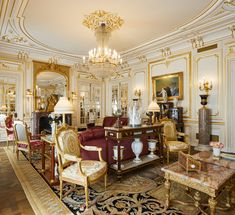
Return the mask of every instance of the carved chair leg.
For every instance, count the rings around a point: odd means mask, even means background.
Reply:
[[[170,154],[169,150],[167,150],[167,164],[169,164],[169,154]]]
[[[86,182],[85,189],[85,197],[86,205],[86,209],[88,209],[88,198],[89,200],[88,191],[88,185]]]
[[[192,153],[191,152],[191,146],[189,146],[188,149],[188,154]]]
[[[19,151],[17,147],[16,152],[17,156],[17,160],[19,160]]]
[[[32,163],[32,157],[31,159],[32,155],[31,150],[29,150],[29,162]]]
[[[106,191],[107,183],[107,172],[104,177],[104,181],[105,189]]]
[[[60,179],[60,200],[62,200],[63,186],[63,181],[64,180]]]
[[[15,145],[16,145],[14,140],[13,143],[13,154],[15,151]]]

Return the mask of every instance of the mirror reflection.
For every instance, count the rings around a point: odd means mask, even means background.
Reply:
[[[38,74],[36,78],[35,95],[35,109],[39,111],[53,112],[54,111],[54,107],[60,97],[65,95],[67,90],[66,88],[67,82],[66,77],[58,73],[50,71],[43,71]]]
[[[15,111],[15,101],[16,89],[16,85],[12,83],[7,83],[3,81],[0,81],[0,109],[1,113],[5,113],[9,114],[10,113],[14,113]]]

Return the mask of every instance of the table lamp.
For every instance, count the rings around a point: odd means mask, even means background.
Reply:
[[[70,102],[67,97],[60,97],[59,101],[57,103],[54,108],[54,113],[57,114],[62,114],[62,118],[63,116],[62,121],[63,125],[65,125],[65,114],[71,114],[75,111],[73,111],[73,107],[71,103]]]
[[[153,100],[149,105],[147,110],[148,112],[147,116],[148,115],[150,119],[149,124],[152,125],[152,117],[154,114],[154,124],[156,121],[156,117],[154,113],[159,112],[160,112],[160,108],[156,101],[157,100]]]

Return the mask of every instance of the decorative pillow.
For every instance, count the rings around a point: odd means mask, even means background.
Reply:
[[[81,141],[87,141],[93,138],[94,138],[93,133],[91,130],[86,130],[88,131],[85,131],[81,133],[80,132],[80,137]]]
[[[104,137],[105,133],[103,128],[95,128],[97,129],[92,129],[94,137],[95,138],[100,138]]]
[[[112,116],[108,116],[104,118],[103,123],[103,127],[112,127],[115,123],[117,118]]]

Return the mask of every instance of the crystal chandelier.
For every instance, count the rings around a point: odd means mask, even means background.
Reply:
[[[108,42],[111,35],[111,32],[115,30],[120,28],[124,21],[120,17],[113,14],[105,11],[100,10],[92,13],[86,16],[83,22],[84,25],[95,32],[96,40],[99,47],[90,50],[88,54],[88,58],[83,57],[83,68],[87,71],[96,76],[102,78],[109,77],[117,73],[117,67],[122,64],[122,60],[120,56],[116,50],[108,48]]]

